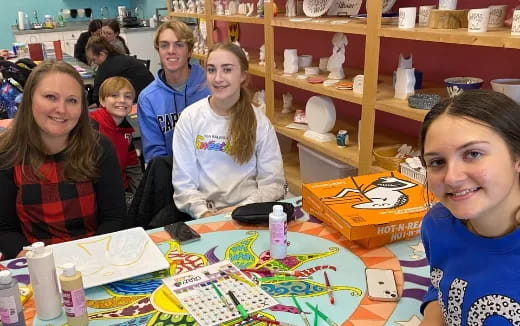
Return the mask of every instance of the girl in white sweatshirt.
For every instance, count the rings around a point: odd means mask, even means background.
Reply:
[[[270,122],[264,114],[251,106],[251,98],[245,87],[247,77],[248,63],[245,55],[239,47],[231,43],[215,45],[208,54],[206,75],[208,86],[212,95],[193,104],[184,110],[177,123],[173,141],[173,164],[172,179],[174,190],[174,201],[178,208],[196,218],[214,215],[232,211],[235,207],[255,202],[273,201],[281,198],[284,193],[284,179],[282,158],[275,131]]]

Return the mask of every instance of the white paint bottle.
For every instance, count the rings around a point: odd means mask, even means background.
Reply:
[[[271,258],[276,259],[282,259],[286,257],[287,253],[287,215],[283,210],[283,206],[279,205],[273,205],[273,212],[269,214],[269,220],[270,242],[270,254]]]
[[[52,249],[48,247],[42,242],[35,242],[30,246],[23,249],[28,251],[26,255],[30,277],[30,282],[33,289],[37,317],[41,320],[50,320],[56,318],[61,315],[62,311],[61,298],[58,288],[57,278],[54,259]]]

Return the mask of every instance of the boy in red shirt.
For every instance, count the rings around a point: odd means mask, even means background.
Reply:
[[[106,137],[110,140],[114,147],[120,164],[125,190],[127,205],[129,206],[142,177],[142,172],[134,144],[132,134],[135,131],[126,118],[132,109],[133,101],[135,97],[135,91],[129,80],[123,77],[112,77],[105,80],[100,87],[99,96],[99,100],[102,107],[90,113],[90,116],[93,120],[94,128],[98,129]]]

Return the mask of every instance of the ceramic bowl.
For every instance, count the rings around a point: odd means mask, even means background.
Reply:
[[[520,79],[495,79],[490,82],[493,90],[497,92],[502,93],[512,99],[516,102],[520,104]]]
[[[444,80],[447,90],[451,98],[458,95],[464,91],[474,89],[478,89],[482,86],[483,80],[479,78],[471,77],[452,77]]]

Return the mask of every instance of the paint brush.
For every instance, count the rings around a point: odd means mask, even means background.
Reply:
[[[326,271],[324,271],[324,275],[326,287],[326,290],[328,294],[330,301],[331,304],[334,304],[335,300],[333,294],[333,293],[329,280],[328,276]]]

